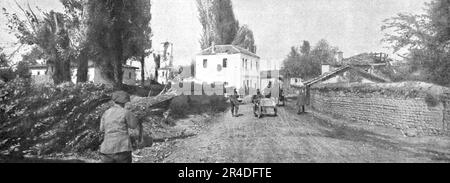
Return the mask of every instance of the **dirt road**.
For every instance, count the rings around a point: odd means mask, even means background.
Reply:
[[[261,119],[255,118],[252,114],[250,105],[243,105],[240,112],[243,116],[236,118],[229,113],[223,114],[213,120],[213,124],[198,135],[175,144],[174,152],[162,162],[171,163],[280,163],[317,162],[446,162],[450,162],[450,139],[433,137],[425,138],[408,138],[399,133],[392,130],[374,127],[364,127],[352,125],[346,125],[341,121],[323,116],[319,117],[314,113],[309,113],[305,115],[297,115],[292,107],[279,108],[279,115],[275,117],[265,117]]]

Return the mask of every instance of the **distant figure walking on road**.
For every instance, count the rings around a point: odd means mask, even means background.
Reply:
[[[230,96],[231,108],[231,112],[233,117],[238,117],[239,106],[239,102],[238,100],[239,96],[237,91],[235,88],[234,93],[234,94]]]
[[[112,100],[114,101],[115,105],[106,111],[103,115],[101,119],[100,130],[105,133],[103,143],[101,144],[100,151],[103,157],[102,160],[103,163],[132,163],[132,144],[128,129],[135,129],[139,127],[138,121],[135,115],[131,112],[125,108],[125,103],[130,102],[130,98],[129,94],[123,91],[120,91],[113,93]]]
[[[299,93],[297,101],[297,105],[299,108],[298,110],[298,114],[302,114],[306,112],[305,110],[305,106],[309,104],[309,98],[307,94],[307,90],[305,86],[303,86],[299,91]]]

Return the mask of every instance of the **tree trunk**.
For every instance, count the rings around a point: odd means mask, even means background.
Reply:
[[[88,64],[87,51],[88,50],[84,49],[83,50],[82,49],[78,58],[77,77],[77,83],[80,83],[87,82],[89,78],[88,77]]]
[[[118,20],[114,22],[112,36],[113,34],[113,49],[114,47],[113,54],[114,54],[112,62],[113,66],[114,75],[115,87],[121,87],[123,79],[123,72],[122,67],[126,60],[124,60],[123,55],[123,39],[124,25],[124,21],[122,17],[123,1],[114,1],[114,8],[112,12],[112,17],[113,17]]]
[[[145,56],[144,53],[141,57],[141,61],[140,59],[141,65],[141,86],[144,87],[145,87]]]
[[[62,68],[62,78],[63,76],[62,81],[65,82],[71,82],[72,80],[71,70],[70,59],[63,59],[62,62],[61,66]]]
[[[160,68],[160,59],[161,59],[160,55],[154,54],[155,70],[155,80],[157,83],[159,75],[158,73],[158,69]]]
[[[53,62],[54,70],[52,74],[52,78],[54,82],[55,85],[58,85],[62,83],[64,79],[63,78],[63,68],[62,59],[60,59],[59,55],[55,47],[52,51],[52,53],[54,56],[52,62]]]
[[[99,83],[107,85],[109,87],[114,87],[115,85],[114,77],[114,73],[112,72],[113,68],[112,64],[105,61],[106,59],[104,60],[102,60],[101,63],[99,63],[95,64],[95,72],[94,81],[95,83]]]

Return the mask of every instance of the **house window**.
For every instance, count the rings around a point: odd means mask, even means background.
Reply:
[[[207,59],[204,59],[203,62],[203,67],[206,68],[207,68]]]
[[[224,58],[223,61],[223,68],[227,68],[227,58]]]

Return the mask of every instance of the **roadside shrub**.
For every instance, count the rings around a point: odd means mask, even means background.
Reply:
[[[170,105],[171,115],[176,118],[181,118],[186,117],[186,115],[192,114],[213,113],[211,114],[222,112],[228,109],[227,99],[223,96],[178,96],[172,100]]]
[[[171,112],[171,115],[176,118],[181,118],[185,117],[191,110],[191,107],[189,101],[189,96],[177,96],[179,97],[175,97],[171,102],[169,108]]]
[[[210,106],[211,112],[215,113],[220,112],[221,112],[225,111],[228,107],[229,105],[227,103],[227,98],[226,98],[222,96],[213,96],[209,97],[211,98]]]

